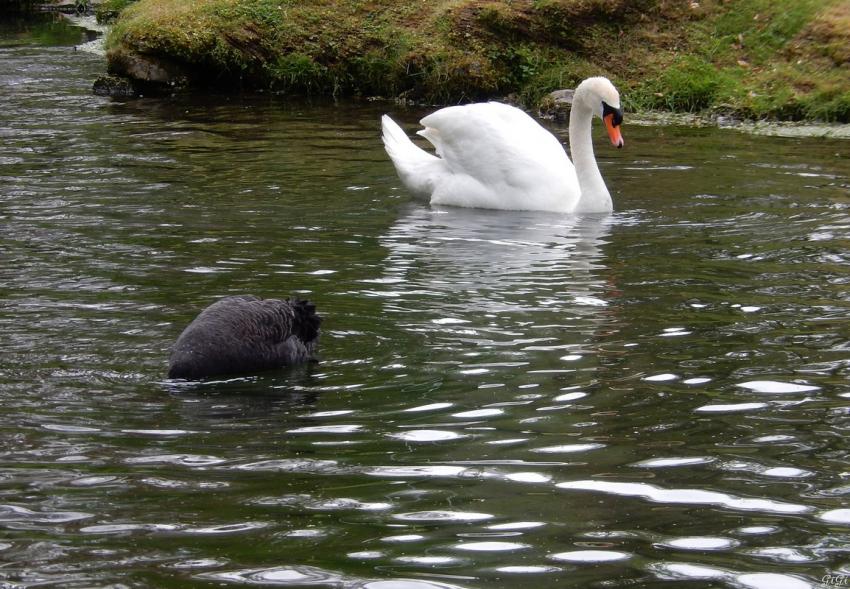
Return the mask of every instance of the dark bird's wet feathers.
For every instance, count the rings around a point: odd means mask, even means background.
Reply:
[[[321,319],[315,312],[315,305],[303,300],[262,299],[248,294],[223,298],[203,310],[182,333],[173,347],[169,361],[168,378],[197,379],[211,376],[268,370],[311,360],[317,344]]]

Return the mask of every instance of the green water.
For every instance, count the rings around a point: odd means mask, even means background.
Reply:
[[[850,142],[835,140],[765,138],[709,129],[625,125],[626,149],[610,150],[599,130],[597,153],[617,210],[608,218],[437,208],[415,201],[401,188],[379,140],[379,115],[388,111],[410,130],[428,109],[403,109],[391,103],[312,103],[276,97],[211,97],[112,102],[89,92],[103,59],[74,50],[66,40],[82,31],[50,21],[55,42],[45,44],[41,25],[6,26],[0,45],[0,472],[0,580],[8,587],[148,587],[295,586],[421,589],[445,587],[823,587],[826,574],[845,580],[850,523],[848,474]],[[219,297],[236,293],[310,297],[324,317],[320,362],[300,369],[194,385],[164,379],[169,346],[196,312]]]

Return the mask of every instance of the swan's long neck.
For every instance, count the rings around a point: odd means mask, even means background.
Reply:
[[[579,96],[575,96],[570,115],[569,130],[570,149],[578,180],[581,191],[581,197],[574,212],[608,212],[612,210],[612,203],[610,195],[599,170],[593,150],[591,124],[593,116],[591,108],[582,101]]]

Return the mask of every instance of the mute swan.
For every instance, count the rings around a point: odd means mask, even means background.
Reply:
[[[250,295],[238,295],[221,299],[203,310],[184,330],[173,347],[169,360],[168,378],[197,379],[211,376],[267,370],[310,360],[317,344],[321,319],[315,312],[315,306],[306,301],[296,300],[261,299]]]
[[[603,119],[612,144],[619,148],[624,145],[620,130],[622,115],[618,91],[608,79],[601,77],[585,79],[575,90],[570,116],[569,137],[574,166],[559,141],[526,113],[514,107],[496,102],[480,103],[443,108],[423,118],[420,122],[425,128],[417,132],[435,146],[437,156],[432,155],[416,146],[388,115],[382,117],[383,143],[403,184],[414,194],[430,198],[431,203],[467,207],[514,210],[535,210],[577,213],[612,212],[611,197],[598,168],[592,147],[591,124],[594,113]]]

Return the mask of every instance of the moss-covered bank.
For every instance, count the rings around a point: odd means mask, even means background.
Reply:
[[[629,110],[658,109],[692,112],[714,110],[751,118],[804,119],[850,122],[850,2],[844,0],[407,0],[141,0],[122,11],[108,39],[110,69],[116,72],[163,81],[185,80],[188,84],[296,93],[398,97],[445,103],[513,94],[531,106],[552,89],[571,87],[587,75],[606,74],[619,86]]]

